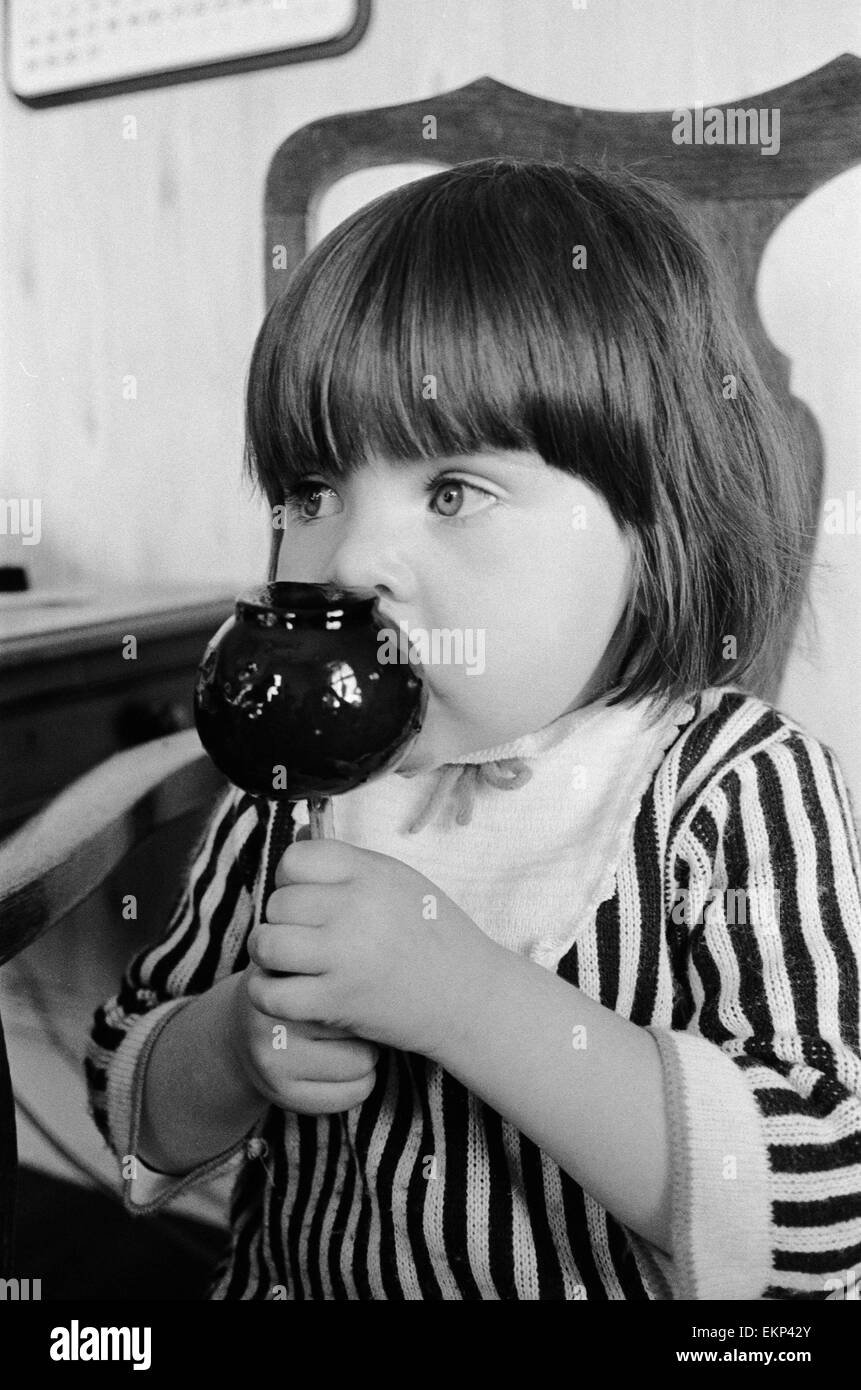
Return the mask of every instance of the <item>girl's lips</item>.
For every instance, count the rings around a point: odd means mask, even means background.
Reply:
[[[405,632],[399,623],[406,623],[404,619],[396,620],[388,614],[378,609],[378,614],[385,628],[390,630],[398,635],[399,646],[407,656],[410,648],[409,633],[414,631],[414,627],[407,624]],[[422,678],[426,680],[425,669],[420,661],[411,658],[410,665]]]

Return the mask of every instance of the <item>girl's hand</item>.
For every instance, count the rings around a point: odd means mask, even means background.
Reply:
[[[340,1113],[366,1101],[374,1088],[379,1048],[374,1044],[352,1036],[346,1030],[314,1022],[294,1022],[262,1013],[251,1001],[249,985],[262,971],[252,963],[236,980],[231,994],[227,1025],[228,1046],[237,1067],[250,1086],[262,1099],[283,1109],[307,1114]]]
[[[321,1021],[383,1044],[432,1057],[457,1022],[458,1008],[469,1007],[469,990],[479,984],[485,954],[499,949],[453,901],[422,874],[389,856],[331,839],[298,841],[289,846],[276,869],[275,890],[266,904],[265,917],[248,939],[249,955],[260,971],[248,977],[248,995],[257,1009],[275,1018],[294,1022]]]

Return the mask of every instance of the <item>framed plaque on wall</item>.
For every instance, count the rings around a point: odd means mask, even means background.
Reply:
[[[6,0],[6,79],[14,94],[31,106],[52,105],[338,55],[358,44],[369,23],[371,0]]]

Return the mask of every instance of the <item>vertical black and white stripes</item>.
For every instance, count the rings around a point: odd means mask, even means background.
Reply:
[[[639,1025],[703,1039],[715,1049],[710,1058],[750,1091],[768,1187],[748,1217],[764,1231],[769,1268],[753,1298],[824,1298],[842,1274],[861,1263],[861,911],[858,844],[848,794],[832,753],[771,707],[734,689],[712,689],[697,698],[695,719],[679,732],[647,790],[615,875],[615,887],[557,966],[562,978]],[[232,1196],[232,1246],[212,1281],[213,1299],[649,1299],[697,1296],[697,1287],[721,1288],[721,1268],[668,1271],[618,1221],[511,1124],[424,1056],[382,1048],[373,1094],[344,1115],[305,1116],[271,1109],[260,1132],[269,1157],[244,1160]],[[120,1046],[150,1009],[169,999],[200,992],[246,964],[271,805],[234,790],[219,804],[196,854],[164,938],[130,963],[117,997],[96,1012],[86,1067],[94,1119],[111,1147],[129,1120],[108,1106],[107,1076]],[[722,1201],[718,1180],[695,1189],[689,1220],[707,1234],[705,1209]],[[691,1106],[683,1139],[695,1159],[710,1141]],[[776,905],[739,923],[733,909],[745,894],[748,902]],[[739,1286],[739,1271],[726,1271],[727,1297]],[[690,911],[682,921],[672,908],[682,899]]]

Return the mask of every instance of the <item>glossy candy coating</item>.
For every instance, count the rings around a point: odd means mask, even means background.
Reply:
[[[236,598],[235,612],[208,642],[195,679],[194,715],[201,742],[215,764],[234,784],[251,793],[286,802],[335,796],[353,789],[379,773],[393,769],[403,759],[422,726],[428,694],[415,667],[407,662],[380,663],[378,633],[389,626],[377,611],[374,591],[280,581],[267,584]]]

